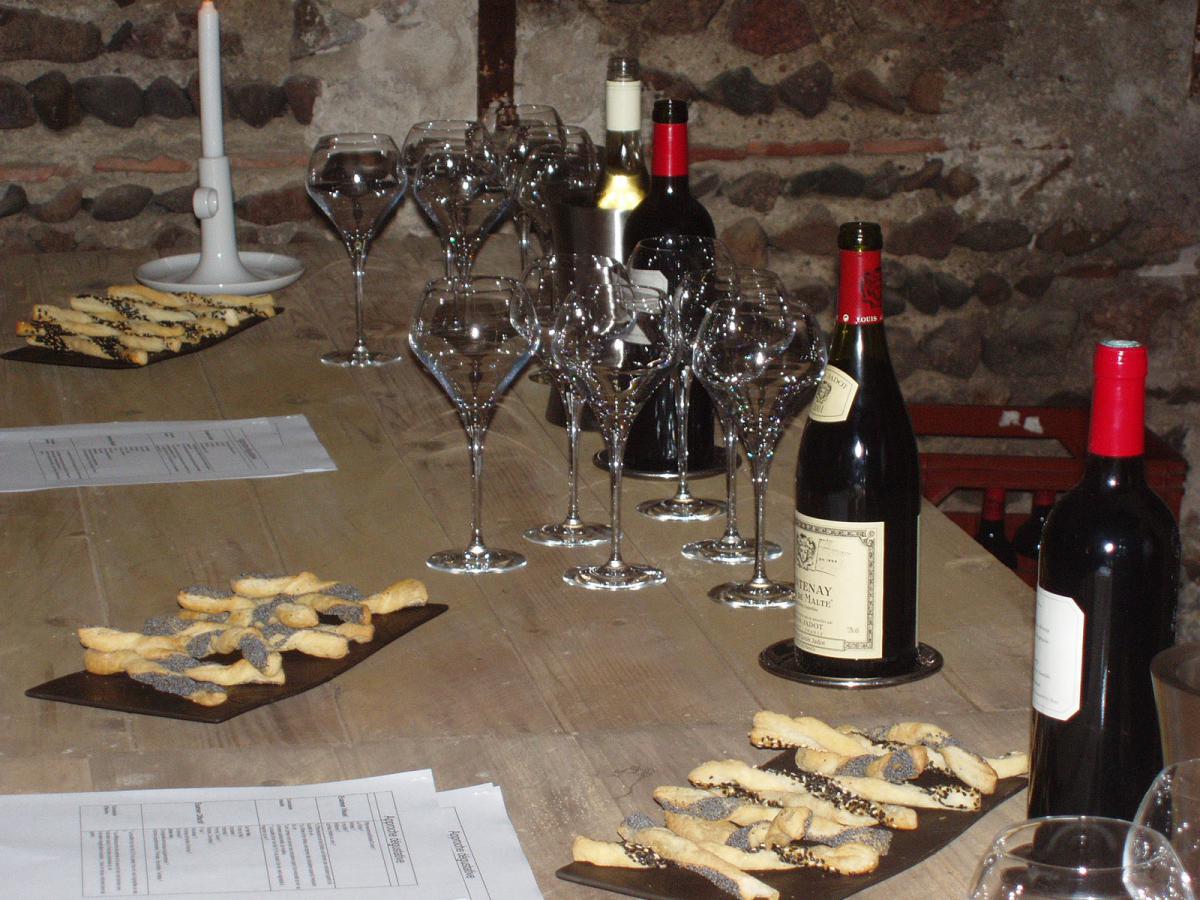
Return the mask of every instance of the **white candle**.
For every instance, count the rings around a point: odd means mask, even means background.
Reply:
[[[211,0],[204,0],[198,14],[199,83],[200,89],[200,115],[202,135],[202,153],[204,157],[224,157],[223,141],[222,96],[220,61],[219,15]]]

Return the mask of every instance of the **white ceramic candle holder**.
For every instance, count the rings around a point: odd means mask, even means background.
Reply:
[[[202,155],[199,160],[199,186],[193,196],[193,211],[201,223],[201,252],[161,258],[144,264],[136,271],[136,279],[150,287],[171,292],[222,293],[244,295],[260,294],[277,290],[295,281],[303,272],[303,265],[294,258],[274,253],[237,251],[234,208],[230,163],[223,149],[219,36],[219,18],[211,0],[203,0],[198,16]]]

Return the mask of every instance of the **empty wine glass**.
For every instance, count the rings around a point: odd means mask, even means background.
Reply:
[[[600,544],[610,540],[610,528],[605,525],[583,521],[579,514],[578,491],[578,442],[584,399],[577,393],[569,376],[554,359],[551,351],[556,319],[564,300],[577,290],[585,290],[589,285],[623,278],[620,265],[608,257],[588,255],[566,255],[535,260],[523,281],[535,309],[541,333],[537,359],[561,396],[566,416],[565,424],[568,438],[568,511],[563,521],[536,526],[524,532],[525,538],[538,544],[561,547],[573,547]]]
[[[454,573],[486,573],[510,571],[525,565],[526,559],[517,552],[486,548],[481,531],[481,475],[484,440],[499,400],[537,349],[539,334],[534,308],[520,282],[502,277],[480,276],[465,280],[436,279],[428,283],[412,324],[408,342],[414,353],[439,382],[455,404],[468,438],[471,462],[472,532],[466,551],[442,551],[426,560],[431,569]]]
[[[534,150],[543,145],[563,142],[563,123],[554,107],[542,104],[521,104],[503,103],[496,108],[492,133],[509,194],[515,195],[527,159]],[[522,272],[529,266],[530,231],[530,218],[528,212],[518,203],[512,208]]]
[[[740,534],[737,516],[737,434],[732,412],[720,403],[716,408],[720,417],[726,460],[726,520],[725,529],[721,537],[690,542],[683,546],[682,554],[689,559],[732,565],[754,562],[755,542]],[[779,285],[778,276],[766,270],[738,267],[732,270],[715,269],[689,275],[681,283],[678,294],[678,303],[684,332],[689,329],[688,321],[702,321],[705,314],[721,299],[729,299],[739,282],[765,280]],[[768,561],[778,558],[783,554],[780,545],[764,539],[764,550]]]
[[[406,185],[406,177],[400,163],[400,154],[391,136],[371,133],[343,133],[323,136],[318,140],[310,157],[306,179],[307,192],[337,230],[350,256],[355,284],[355,344],[351,351],[332,351],[320,357],[324,363],[341,366],[374,366],[396,361],[400,354],[371,351],[366,344],[363,322],[363,305],[365,269],[371,242],[400,201]]]
[[[1193,900],[1192,891],[1177,857],[1165,837],[1151,829],[1120,820],[1097,817],[1071,816],[1029,820],[1001,831],[976,870],[969,900],[1111,900]]]
[[[668,297],[657,289],[617,281],[593,285],[574,293],[563,303],[556,320],[552,352],[556,363],[570,376],[575,390],[586,398],[597,418],[608,449],[611,484],[611,551],[605,564],[570,568],[563,577],[568,584],[591,589],[621,590],[638,589],[666,582],[665,574],[656,567],[626,563],[621,556],[620,497],[625,445],[634,416],[660,382],[666,377],[677,353],[675,311]]]
[[[531,150],[514,188],[514,203],[528,218],[534,231],[542,236],[545,247],[552,233],[552,211],[555,205],[572,202],[588,202],[595,192],[601,169],[598,153],[588,133],[582,127],[566,125],[561,128],[562,141],[546,143]]]
[[[1148,790],[1134,818],[1135,823],[1151,828],[1167,837],[1180,860],[1194,889],[1200,881],[1200,759],[1190,759],[1170,765],[1160,772]]]
[[[765,500],[771,461],[787,423],[810,403],[825,368],[826,350],[810,310],[778,287],[778,281],[748,279],[730,287],[728,297],[718,300],[702,321],[692,362],[698,378],[705,384],[718,404],[729,409],[750,467],[754,493],[756,534],[754,570],[750,581],[719,584],[708,593],[712,599],[731,606],[764,608],[793,606],[793,585],[769,580],[765,573]]]
[[[627,262],[631,276],[636,283],[654,286],[666,292],[678,308],[678,290],[687,275],[709,270],[716,266],[728,267],[733,265],[732,255],[726,246],[712,237],[694,235],[667,235],[642,240],[636,244]],[[681,349],[678,363],[672,372],[676,411],[678,474],[676,493],[672,498],[638,504],[638,511],[652,518],[669,521],[700,521],[718,517],[725,507],[720,502],[696,497],[691,494],[688,483],[688,420],[692,387],[691,350],[701,320],[686,323],[677,315],[682,330],[677,336]]]
[[[413,195],[434,225],[443,244],[447,279],[469,280],[475,257],[484,239],[508,208],[509,196],[504,184],[499,160],[486,129],[478,122],[463,120],[436,120],[415,124],[410,130],[402,152]]]

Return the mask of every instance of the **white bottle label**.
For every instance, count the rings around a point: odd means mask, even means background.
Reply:
[[[1033,687],[1032,705],[1039,713],[1060,720],[1068,720],[1080,710],[1085,619],[1083,612],[1072,598],[1051,592],[1038,585],[1036,599]]]
[[[660,270],[650,269],[630,269],[630,279],[634,285],[656,288],[670,295],[669,283],[666,274]]]
[[[796,512],[795,518],[795,644],[801,649],[821,656],[846,659],[878,659],[883,655],[884,522],[841,522],[821,519]]]
[[[809,411],[809,419],[820,422],[842,422],[846,420],[852,404],[859,388],[857,381],[845,372],[834,366],[828,364]]]

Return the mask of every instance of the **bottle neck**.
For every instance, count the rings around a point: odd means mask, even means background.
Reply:
[[[987,489],[985,493],[982,511],[982,520],[989,522],[998,522],[1004,520],[1005,510],[1005,493],[1001,490]]]
[[[614,170],[629,173],[644,172],[641,136],[639,131],[611,131],[606,132],[605,155],[605,170]]]
[[[884,318],[882,294],[881,252],[876,250],[841,250],[840,255],[839,297],[837,324],[866,325],[882,325]]]
[[[670,181],[677,190],[681,186],[686,190],[688,175],[688,127],[686,123],[666,123],[656,122],[654,126],[652,168],[651,172],[653,183],[657,186],[660,181]]]
[[[614,132],[638,133],[640,142],[641,116],[641,82],[628,80],[616,81],[606,81],[606,130],[610,135]]]
[[[1093,489],[1116,491],[1124,490],[1145,485],[1145,465],[1143,456],[1105,456],[1089,453],[1085,467],[1084,482]]]

